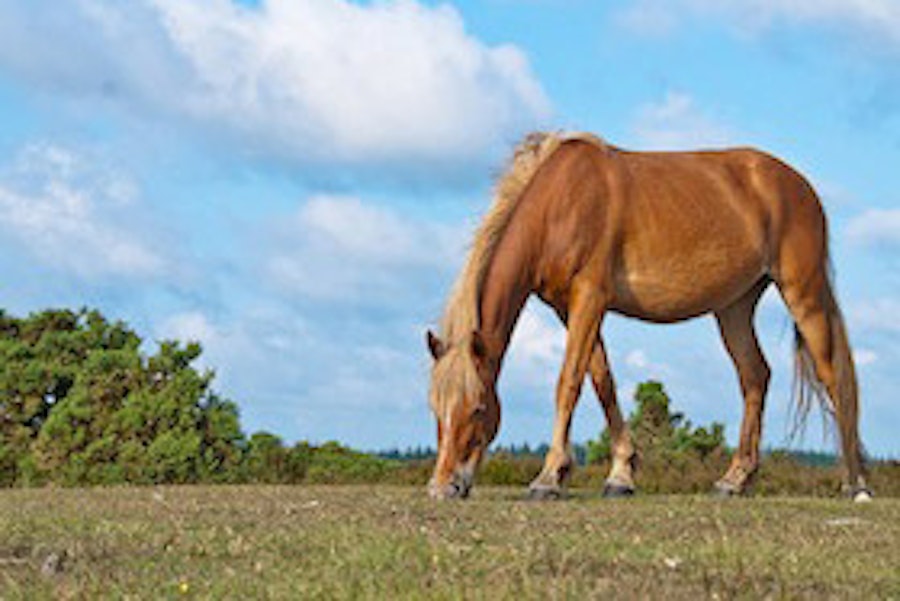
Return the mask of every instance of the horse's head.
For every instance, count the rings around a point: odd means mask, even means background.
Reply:
[[[429,485],[429,494],[434,498],[467,498],[477,468],[488,446],[497,433],[500,420],[500,407],[496,393],[492,367],[487,357],[481,336],[476,332],[466,339],[456,343],[446,343],[428,331],[428,346],[434,359],[431,377],[430,402],[437,421],[437,440],[438,452],[434,472]]]

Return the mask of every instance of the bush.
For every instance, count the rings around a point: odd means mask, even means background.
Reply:
[[[141,339],[121,322],[110,323],[96,311],[45,311],[20,320],[0,313],[0,484],[33,484],[52,481],[64,485],[131,483],[175,483],[229,480],[240,463],[244,444],[235,405],[211,393],[212,372],[200,373],[191,364],[202,354],[199,344],[161,343],[156,354],[148,356],[140,352]]]
[[[726,468],[729,459],[724,437],[724,425],[715,422],[708,427],[695,427],[680,413],[672,411],[670,399],[660,382],[649,381],[638,385],[635,391],[635,409],[628,421],[636,449],[639,455],[639,476],[642,489],[648,492],[696,492],[709,489]],[[608,429],[604,429],[598,440],[587,442],[587,460],[589,464],[602,465],[603,469],[595,471],[605,476],[611,457],[611,439]],[[573,481],[584,482],[586,477],[582,476]]]
[[[506,452],[494,453],[487,458],[478,475],[477,479],[479,483],[491,485],[526,485],[541,471],[543,461],[539,456],[533,455],[516,457]]]
[[[396,462],[378,458],[372,455],[353,451],[335,442],[327,442],[312,453],[310,462],[306,472],[305,482],[320,484],[349,483],[373,483],[381,481],[396,466]]]

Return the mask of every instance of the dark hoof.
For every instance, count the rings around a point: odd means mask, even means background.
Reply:
[[[634,495],[635,491],[633,487],[627,485],[607,482],[604,485],[602,492],[602,496],[608,498],[617,498],[630,497]]]
[[[741,496],[742,492],[740,488],[733,484],[726,482],[720,481],[715,483],[712,492],[712,497],[723,499],[733,498]]]
[[[435,500],[464,499],[468,498],[469,494],[469,488],[464,486],[460,486],[454,483],[450,483],[442,487],[429,484],[428,489],[429,497]]]
[[[559,487],[541,486],[533,486],[529,488],[528,499],[537,501],[558,500],[565,498],[565,491]]]

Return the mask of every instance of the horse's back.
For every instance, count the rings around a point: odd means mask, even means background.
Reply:
[[[725,307],[770,273],[781,250],[780,241],[798,214],[822,214],[817,201],[803,178],[780,160],[755,149],[744,148],[719,151],[652,153],[620,152],[621,183],[618,201],[622,206],[616,269],[616,304],[621,312],[658,321],[681,320]]]
[[[564,141],[533,179],[519,208],[530,216],[538,252],[537,287],[541,296],[556,306],[564,306],[570,284],[578,273],[598,279],[598,284],[608,289],[611,310],[653,321],[677,321],[725,308],[778,268],[786,241],[794,237],[815,245],[824,231],[821,207],[806,180],[779,159],[753,148],[689,152],[632,152],[581,138]]]

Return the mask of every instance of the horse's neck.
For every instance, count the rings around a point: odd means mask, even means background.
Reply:
[[[480,307],[480,332],[487,348],[488,356],[493,360],[498,373],[516,322],[532,289],[533,277],[533,258],[522,250],[532,246],[522,242],[527,233],[514,219],[507,228],[494,253],[481,290]]]

